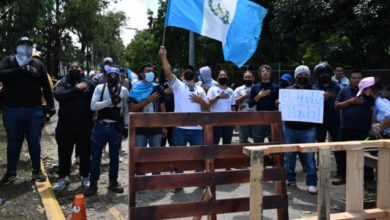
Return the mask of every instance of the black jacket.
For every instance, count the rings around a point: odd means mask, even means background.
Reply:
[[[30,72],[27,71],[25,67],[20,67],[16,60],[15,56],[7,56],[0,61],[0,81],[2,81],[4,89],[4,97],[3,101],[5,106],[14,107],[33,107],[41,105],[41,101],[42,91],[48,106],[54,108],[54,101],[53,96],[48,79],[46,69],[42,62],[36,59],[32,59],[28,65],[29,65],[37,69],[38,73],[37,76],[33,76]]]
[[[91,100],[93,93],[94,89],[94,85],[91,81],[84,77],[80,81],[89,84],[84,90],[78,90],[75,86],[77,85],[73,82],[67,77],[65,77],[57,84],[55,90],[54,95],[56,99],[59,103],[58,118],[59,123],[73,124],[88,123],[92,123],[93,119],[93,113],[90,107]]]

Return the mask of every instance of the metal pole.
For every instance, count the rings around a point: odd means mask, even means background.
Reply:
[[[189,65],[191,65],[195,67],[195,37],[194,32],[191,32],[190,30],[189,35]]]

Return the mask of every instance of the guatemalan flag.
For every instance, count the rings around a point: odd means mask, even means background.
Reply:
[[[256,50],[262,28],[263,20],[267,12],[267,10],[261,6],[248,0],[168,0],[168,5],[166,18],[165,22],[166,26],[173,26],[183,28],[199,34],[222,42],[223,47],[224,59],[232,62],[239,67],[245,64],[247,60],[251,57]]]

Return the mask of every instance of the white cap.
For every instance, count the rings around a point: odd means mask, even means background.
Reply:
[[[296,78],[298,74],[303,73],[308,73],[310,76],[310,70],[308,66],[304,65],[301,65],[297,67],[296,68],[294,72],[294,78]]]

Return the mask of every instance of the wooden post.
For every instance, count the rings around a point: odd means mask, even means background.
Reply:
[[[348,212],[363,211],[364,187],[363,177],[364,171],[364,152],[361,148],[359,149],[355,149],[347,150],[347,162],[346,185],[346,200],[346,211]]]
[[[330,218],[330,192],[331,188],[330,179],[331,161],[330,158],[331,150],[328,148],[321,148],[319,151],[319,184],[318,195],[317,200],[318,198],[317,205],[318,219],[325,220],[329,220]]]
[[[264,159],[263,152],[259,151],[251,151],[250,158],[251,167],[250,170],[250,219],[253,220],[261,220],[262,218],[262,212],[263,192],[263,188],[262,184],[263,179]]]
[[[390,208],[390,191],[389,187],[390,179],[390,149],[388,148],[380,148],[379,150],[378,161],[377,182],[377,208],[385,209],[389,210]],[[380,218],[378,218],[382,220],[386,219],[390,219],[390,216],[386,217]]]

